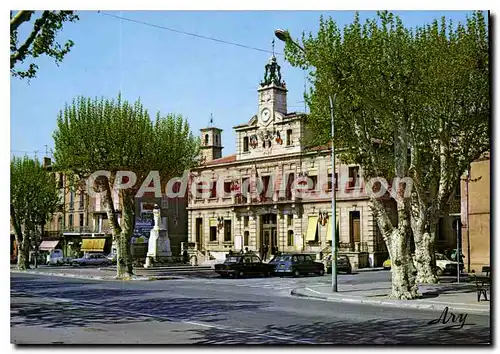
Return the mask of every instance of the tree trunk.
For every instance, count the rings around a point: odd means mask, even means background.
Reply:
[[[124,191],[120,191],[122,203],[122,211],[121,232],[118,237],[119,239],[117,253],[117,278],[123,279],[130,278],[133,274],[132,258],[130,252],[130,241],[132,232],[132,228],[134,220],[134,203],[133,196],[127,196]]]
[[[381,201],[375,199],[371,199],[371,206],[375,216],[388,250],[391,261],[392,283],[391,293],[388,298],[395,299],[414,299],[420,297],[415,280],[415,269],[412,261],[410,244],[411,242],[411,230],[408,226],[408,222],[409,216],[406,209],[402,208],[402,204],[398,202],[398,229],[393,226],[384,205]]]
[[[414,203],[414,212],[412,213],[411,222],[415,246],[415,255],[414,262],[417,272],[416,282],[420,283],[435,284],[439,282],[436,274],[435,259],[435,234],[436,224],[435,220],[430,218],[426,215],[425,206],[420,205],[416,199],[411,202]]]
[[[30,268],[29,265],[29,260],[28,255],[29,257],[28,250],[30,249],[25,246],[25,237],[19,236],[16,231],[15,239],[16,237],[17,249],[17,269],[20,270],[26,270]]]

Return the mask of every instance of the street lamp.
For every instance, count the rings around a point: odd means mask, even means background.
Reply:
[[[332,291],[337,293],[337,259],[336,236],[336,220],[335,175],[335,148],[333,138],[334,140],[334,107],[336,100],[336,93],[333,97],[329,94],[329,99],[331,119],[331,134],[332,146],[331,150],[332,172],[332,236]],[[281,29],[275,29],[275,36],[280,40],[286,43],[291,43],[305,53],[305,49],[293,40],[289,32]]]

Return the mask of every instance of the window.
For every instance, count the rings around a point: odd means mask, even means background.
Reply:
[[[84,215],[85,214],[81,213],[79,215],[79,224],[82,228],[84,225]]]
[[[59,174],[58,184],[58,188],[63,188],[63,183],[64,177],[62,173]]]
[[[209,143],[209,136],[207,133],[205,136],[205,145],[208,145]]]
[[[249,150],[249,139],[248,137],[244,137],[243,140],[243,152],[248,152]]]
[[[216,187],[217,183],[216,181],[212,181],[212,187],[210,193],[210,198],[216,198]]]
[[[250,217],[246,216],[244,218],[244,227],[248,227],[249,225],[249,218]]]
[[[225,181],[224,184],[224,192],[229,194],[230,192],[231,194],[231,181]]]
[[[261,195],[262,197],[266,197],[267,196],[267,192],[269,185],[270,180],[270,176],[263,176],[261,180],[262,182],[262,191]]]
[[[217,226],[211,226],[210,229],[210,241],[217,241]]]
[[[309,176],[310,180],[311,178],[312,183],[309,189],[309,191],[315,191],[317,186],[317,176]]]
[[[224,240],[225,242],[229,242],[232,240],[231,233],[231,220],[224,220]]]
[[[286,199],[291,199],[292,197],[292,186],[294,182],[294,175],[295,174],[291,173],[288,175],[288,179],[286,189]]]
[[[80,209],[84,209],[85,200],[85,196],[84,191],[80,191],[80,200],[79,207]]]
[[[244,246],[248,246],[249,244],[249,231],[245,231],[244,234]]]
[[[288,215],[287,218],[287,226],[289,227],[293,226],[293,215]]]
[[[440,242],[441,241],[445,240],[444,223],[444,219],[442,218],[440,218],[438,222],[437,229],[437,238]],[[454,229],[456,230],[455,227]]]
[[[215,145],[218,145],[218,139],[219,141],[218,136],[218,135],[215,135]]]
[[[73,215],[71,214],[69,214],[68,220],[68,224],[71,229],[73,226]]]
[[[327,190],[331,190],[332,188],[332,175],[330,172],[328,175],[328,181]],[[334,175],[335,181],[335,189],[338,190],[338,173],[335,173],[335,177]]]
[[[360,212],[358,211],[351,211],[350,214],[350,235],[351,243],[355,242],[353,243],[360,242]]]
[[[63,228],[63,217],[61,216],[59,216],[58,220],[59,230],[62,230]]]
[[[72,190],[71,189],[70,194],[69,208],[70,210],[74,209],[74,191]]]
[[[286,132],[286,145],[288,146],[292,144],[292,130],[290,129],[289,128]]]
[[[289,246],[293,246],[294,244],[294,235],[293,230],[288,230],[287,237],[287,245]]]

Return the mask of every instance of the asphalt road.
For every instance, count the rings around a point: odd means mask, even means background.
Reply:
[[[35,275],[11,274],[11,342],[18,344],[258,344],[445,344],[490,344],[490,316],[467,315],[463,328],[443,330],[448,324],[427,324],[431,320],[439,318],[442,313],[415,309],[381,307],[366,305],[338,303],[290,297],[290,290],[301,285],[328,283],[331,277],[225,279],[208,277],[160,281],[101,282]],[[339,281],[368,281],[389,276],[386,272],[373,272],[369,274],[341,275]]]

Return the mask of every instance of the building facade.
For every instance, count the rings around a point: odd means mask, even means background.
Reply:
[[[258,253],[265,244],[270,251],[276,249],[281,252],[305,252],[319,255],[331,252],[332,206],[331,202],[332,182],[331,150],[329,146],[309,148],[304,142],[308,135],[305,125],[305,114],[287,111],[287,88],[281,77],[280,68],[274,55],[265,67],[265,77],[257,91],[259,103],[256,114],[246,123],[233,127],[236,137],[236,155],[221,157],[222,143],[221,130],[213,127],[201,129],[202,152],[206,162],[200,167],[192,170],[188,196],[188,233],[190,250],[200,262],[211,260],[223,260],[229,251],[240,251],[247,248]],[[336,215],[339,253],[348,255],[354,268],[380,266],[388,255],[362,182],[362,172],[358,166],[346,164],[338,161],[335,167]],[[387,209],[393,208],[388,201]]]

